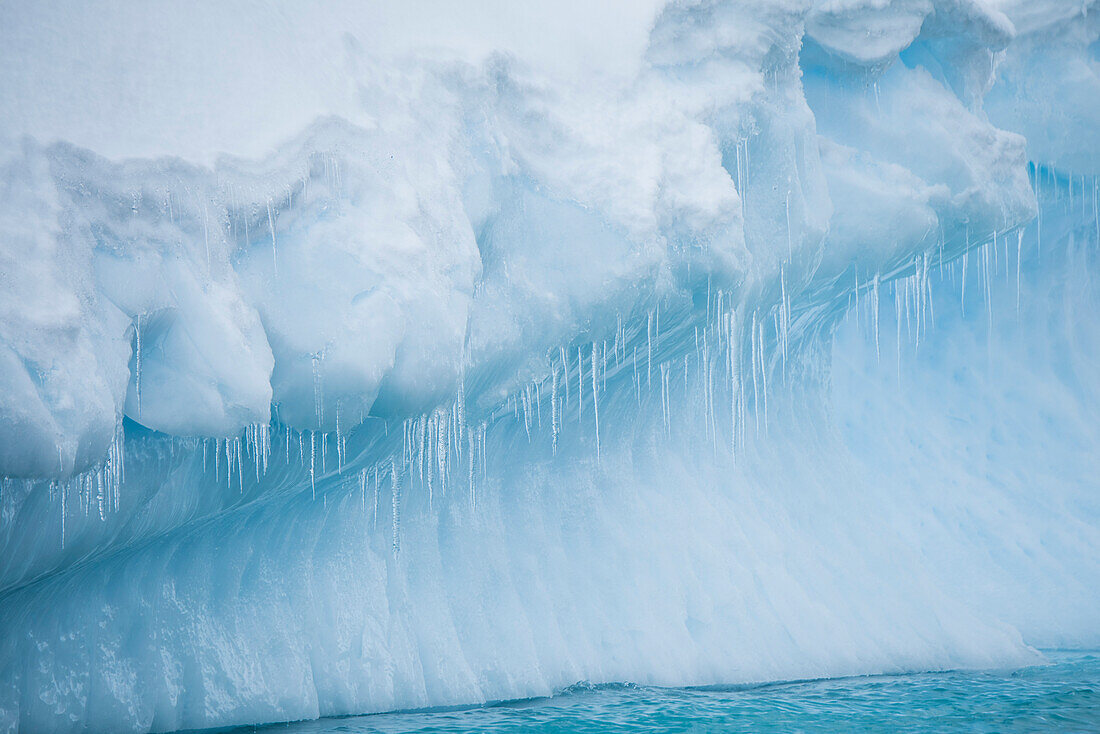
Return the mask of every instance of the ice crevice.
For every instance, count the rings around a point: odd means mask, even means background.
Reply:
[[[1097,3],[1007,0],[687,0],[655,4],[625,75],[576,80],[511,54],[373,56],[346,42],[353,106],[321,115],[265,155],[106,157],[72,142],[0,136],[0,731],[166,731],[541,696],[580,680],[689,685],[1017,664],[1040,659],[1035,647],[1100,641],[1100,510],[1096,502],[1100,337],[1094,274],[1100,254]]]

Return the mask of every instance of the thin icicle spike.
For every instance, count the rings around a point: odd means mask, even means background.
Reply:
[[[556,456],[558,447],[559,422],[558,411],[558,371],[556,366],[552,364],[551,371],[551,420],[552,442],[552,454]],[[471,465],[471,478],[472,476],[472,463]]]
[[[653,314],[651,311],[647,316],[647,388],[651,387],[652,371],[653,343]]]
[[[396,466],[392,460],[390,466],[391,488],[392,516],[392,552],[394,557],[398,556],[400,549],[400,529],[399,525],[400,505],[400,491]]]
[[[142,317],[140,314],[136,317],[135,326],[135,395],[137,416],[141,417],[141,389],[142,367],[142,343],[141,339],[142,331]]]
[[[597,343],[593,341],[591,358],[592,368],[592,388],[595,442],[597,463],[600,462],[601,454],[599,424],[598,393],[599,387],[597,369],[600,360],[597,352],[598,348]]]
[[[267,211],[270,234],[272,242],[272,257],[273,273],[274,277],[278,278],[277,251],[275,225],[275,219],[270,199],[267,203]]]
[[[578,365],[578,421],[582,420],[583,416],[583,388],[584,380],[583,357],[582,349],[578,347],[577,361]]]
[[[1016,303],[1017,317],[1019,317],[1021,302],[1021,275],[1022,247],[1024,231],[1021,227],[1017,232],[1016,292]],[[1100,237],[1098,237],[1098,243],[1100,243]]]
[[[879,308],[880,285],[879,275],[877,272],[872,279],[871,301],[870,308],[871,308],[875,345],[876,359],[881,362],[880,332],[879,323]]]

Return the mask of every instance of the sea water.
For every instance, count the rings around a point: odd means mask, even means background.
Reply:
[[[591,685],[580,683],[547,698],[500,702],[473,708],[386,713],[219,731],[309,734],[340,732],[396,734],[410,732],[575,732],[590,733],[631,732],[831,732],[838,731],[933,732],[949,731],[986,732],[1053,730],[1075,732],[1100,731],[1100,651],[1048,651],[1044,653],[1049,663],[1016,670],[928,672],[704,688],[664,688],[629,684]]]

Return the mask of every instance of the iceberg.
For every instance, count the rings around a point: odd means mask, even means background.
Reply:
[[[1043,658],[1036,648],[1100,644],[1100,370],[1100,136],[1100,2],[1075,0],[674,0],[519,10],[506,3],[293,6],[119,4],[98,10],[0,6],[0,679],[0,731],[160,732],[547,696],[580,680],[682,686],[1028,664]]]

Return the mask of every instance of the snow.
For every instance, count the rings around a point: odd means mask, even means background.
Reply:
[[[166,731],[544,695],[580,680],[689,685],[964,667],[1013,666],[1041,659],[1032,645],[1096,645],[1100,547],[1095,456],[1096,256],[1100,244],[1096,2],[957,0],[682,0],[522,9],[509,3],[203,5],[115,3],[0,8],[0,731]]]

